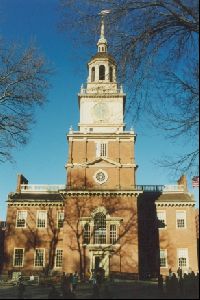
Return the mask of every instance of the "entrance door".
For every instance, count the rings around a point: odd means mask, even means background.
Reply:
[[[98,270],[99,269],[101,260],[99,256],[95,256],[95,270]]]
[[[105,276],[109,276],[109,252],[102,253],[102,251],[92,251],[91,254],[91,262],[90,269],[97,270],[99,268],[103,268],[105,272]]]

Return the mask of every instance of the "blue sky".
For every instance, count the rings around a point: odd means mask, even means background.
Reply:
[[[66,180],[66,172],[64,166],[67,160],[67,146],[66,135],[71,124],[75,128],[79,120],[79,116],[77,94],[79,92],[81,84],[86,82],[87,74],[87,63],[89,59],[88,52],[91,56],[96,53],[96,45],[91,45],[89,49],[85,49],[85,45],[81,38],[75,47],[71,40],[58,30],[58,24],[61,17],[58,8],[58,0],[0,0],[0,36],[10,41],[18,41],[26,45],[30,40],[34,39],[41,52],[44,54],[54,67],[55,72],[51,78],[51,88],[48,93],[48,102],[43,108],[37,110],[36,119],[36,123],[33,127],[31,136],[28,145],[22,148],[18,148],[13,152],[15,163],[12,164],[8,162],[0,165],[0,220],[6,218],[6,201],[8,193],[16,190],[16,181],[18,173],[22,173],[33,184],[65,184]],[[170,177],[169,172],[158,167],[154,162],[164,154],[174,154],[181,149],[181,145],[172,144],[161,135],[156,133],[154,129],[146,127],[141,124],[132,124],[127,117],[127,130],[133,125],[137,133],[136,152],[136,160],[139,167],[137,174],[137,184],[165,184],[176,183],[174,178]],[[191,178],[188,178],[189,187],[191,192],[195,191],[195,198],[198,199],[198,190],[193,190],[191,186]]]

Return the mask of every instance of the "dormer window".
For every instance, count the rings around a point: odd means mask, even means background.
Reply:
[[[104,65],[100,65],[99,70],[99,80],[105,80],[105,66]]]
[[[95,80],[95,67],[93,67],[91,71],[91,81],[94,82]]]
[[[110,67],[109,72],[110,83],[111,82],[113,82],[113,67]]]

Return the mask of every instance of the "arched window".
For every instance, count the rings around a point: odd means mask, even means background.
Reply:
[[[94,82],[95,80],[95,67],[93,67],[91,71],[91,81]]]
[[[83,244],[90,244],[90,226],[87,222],[84,227],[83,238]]]
[[[106,244],[106,216],[101,212],[99,213],[97,213],[94,218],[94,244]]]
[[[99,80],[105,80],[105,66],[103,65],[102,64],[99,68]]]
[[[110,67],[109,72],[110,82],[113,82],[113,67]]]

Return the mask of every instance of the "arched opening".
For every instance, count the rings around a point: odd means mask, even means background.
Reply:
[[[94,218],[94,244],[106,244],[106,216],[102,213],[97,213]]]
[[[93,67],[91,71],[91,81],[94,82],[95,80],[95,67]]]
[[[111,82],[113,82],[113,67],[110,67],[109,73],[110,81]]]
[[[102,64],[99,68],[99,80],[105,80],[105,66],[103,65]]]

